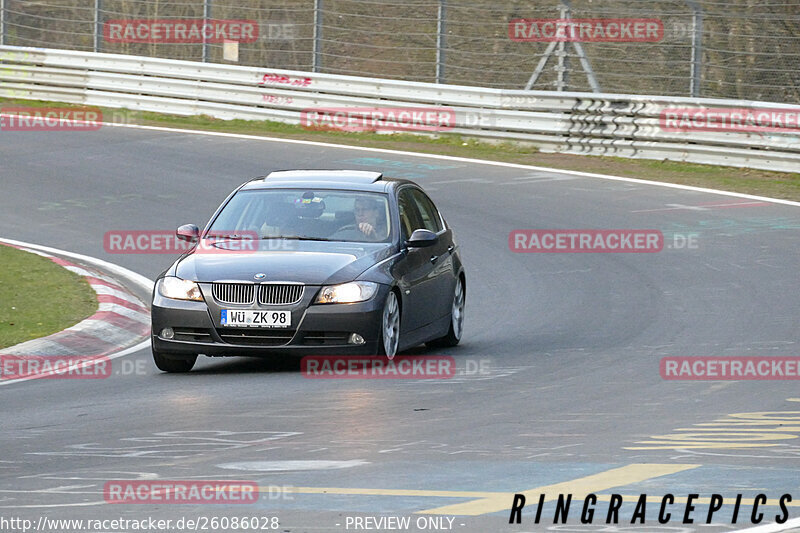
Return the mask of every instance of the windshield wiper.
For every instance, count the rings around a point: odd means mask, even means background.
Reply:
[[[248,235],[228,234],[218,235],[214,234],[212,235],[207,235],[203,238],[208,239],[228,239],[233,240],[252,239],[252,235]]]
[[[309,241],[331,241],[331,239],[319,237],[301,236],[271,236],[267,237],[261,237],[261,240],[276,239],[292,240]]]

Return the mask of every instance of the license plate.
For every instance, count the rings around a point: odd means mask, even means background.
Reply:
[[[291,326],[291,311],[272,311],[250,310],[221,310],[221,318],[220,323],[222,326],[251,327],[287,328]]]

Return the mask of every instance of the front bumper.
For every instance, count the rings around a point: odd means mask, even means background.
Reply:
[[[167,355],[248,356],[267,356],[281,354],[291,354],[299,356],[318,354],[345,355],[376,354],[379,340],[383,306],[389,287],[382,284],[374,296],[364,303],[311,305],[320,287],[307,286],[301,301],[294,305],[280,306],[268,306],[269,310],[289,310],[292,314],[292,328],[229,328],[219,326],[219,312],[223,307],[212,299],[210,290],[201,285],[206,301],[202,302],[165,299],[156,292],[151,309],[153,349]],[[360,335],[366,342],[360,345],[347,343],[352,332]],[[174,339],[162,338],[161,331],[169,326],[175,332]],[[268,309],[257,305],[247,306],[223,306],[228,309]]]

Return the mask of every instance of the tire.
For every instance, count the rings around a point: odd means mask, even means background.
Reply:
[[[395,291],[390,291],[386,298],[382,314],[379,339],[377,351],[377,355],[385,355],[391,360],[396,355],[399,344],[400,336],[400,306]]]
[[[152,349],[153,359],[156,366],[159,370],[170,373],[185,373],[190,371],[193,367],[197,359],[197,355],[187,356],[175,356],[176,358],[169,357],[162,353]]]
[[[452,347],[459,344],[463,332],[463,328],[465,301],[466,294],[463,280],[459,276],[454,290],[453,303],[451,307],[451,319],[448,333],[444,336],[429,342],[425,344],[434,347]]]

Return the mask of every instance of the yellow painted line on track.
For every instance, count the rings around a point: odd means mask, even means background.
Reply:
[[[637,444],[647,444],[647,446],[638,446],[624,447],[625,450],[657,450],[668,449],[673,450],[696,449],[737,449],[775,447],[779,444],[748,444],[711,442],[691,441],[691,443],[687,443],[676,441],[645,441]]]
[[[358,495],[381,496],[441,497],[454,498],[504,498],[504,502],[511,502],[514,492],[459,491],[398,489],[352,488],[330,487],[286,487],[282,489],[284,493],[301,494]],[[700,497],[692,500],[695,505],[708,505],[712,500],[708,497]],[[610,502],[612,494],[597,494],[597,502]],[[641,495],[623,495],[622,499],[626,502],[637,502]],[[663,496],[650,496],[645,499],[647,503],[661,503]],[[674,496],[674,505],[687,503],[688,496]],[[752,507],[754,498],[742,498],[741,505],[747,507]],[[779,500],[772,498],[761,506],[780,506]],[[734,505],[736,501],[735,497],[725,497],[722,505]],[[800,500],[783,503],[788,507],[800,507]],[[557,500],[558,494],[549,493],[551,497],[546,496],[545,501]],[[259,487],[259,492],[268,492],[275,487]],[[584,499],[586,494],[577,495],[573,492],[573,499]],[[429,515],[431,511],[420,511]]]
[[[726,424],[725,427],[713,427],[705,426],[701,428],[703,433],[709,432],[718,432],[738,434],[742,433],[745,434],[748,432],[765,433],[777,433],[800,432],[800,426],[781,426],[776,428],[752,427],[739,424],[735,425],[730,424]],[[678,428],[674,431],[681,431],[699,433],[697,426],[691,428]]]
[[[460,491],[426,490],[406,489],[379,489],[357,488],[313,487],[286,487],[283,491],[287,493],[311,494],[352,495],[400,496],[444,497],[463,498],[479,498],[490,497],[498,495],[505,495],[510,493],[494,492]],[[270,487],[259,487],[260,491],[268,492]]]
[[[572,494],[575,499],[582,499],[588,494],[647,480],[696,468],[702,465],[696,464],[633,464],[568,481],[534,488],[519,492],[528,498],[535,499],[540,494],[545,494],[545,501],[552,501],[558,498],[558,494]],[[500,493],[474,500],[446,506],[420,511],[424,514],[440,514],[473,516],[497,512],[510,509],[512,502],[512,493]]]
[[[728,420],[726,421],[719,421],[694,424],[696,426],[704,430],[710,427],[720,426],[721,429],[728,428],[735,428],[736,430],[753,427],[754,429],[758,429],[764,426],[780,426],[781,421],[758,421],[736,420]],[[777,429],[783,429],[782,427]]]

